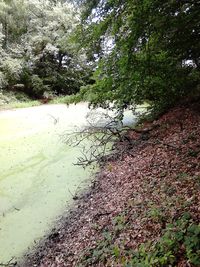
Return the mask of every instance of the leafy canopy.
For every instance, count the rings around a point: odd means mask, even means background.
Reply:
[[[81,0],[78,1],[82,8],[82,26],[79,30],[83,37],[82,42],[91,58],[98,55],[98,63],[94,75],[95,84],[88,86],[82,88],[80,98],[89,98],[93,105],[108,106],[110,102],[114,102],[117,107],[122,108],[128,105],[132,106],[147,101],[158,107],[167,107],[196,88],[199,83],[200,57],[200,1],[194,0],[185,0],[181,1],[171,0],[164,1],[160,0]]]
[[[67,2],[61,1],[43,0],[42,2],[38,0],[0,0],[0,88],[11,89],[16,88],[16,84],[21,84],[24,91],[30,95],[37,97],[43,97],[46,93],[67,94],[71,94],[77,92],[81,85],[85,85],[87,78],[89,69],[85,63],[84,53],[77,52],[77,45],[73,38],[74,31],[80,20],[79,10],[75,9],[73,5]]]

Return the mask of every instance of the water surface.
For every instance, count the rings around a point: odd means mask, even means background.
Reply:
[[[56,220],[66,209],[67,204],[72,203],[72,197],[77,188],[85,186],[85,183],[89,183],[88,179],[91,175],[91,170],[76,166],[73,164],[80,155],[79,148],[68,146],[62,142],[63,133],[67,130],[72,132],[75,126],[82,127],[87,124],[86,120],[91,114],[84,102],[77,105],[50,105],[6,111],[0,111],[0,262],[7,262],[13,257],[18,258],[30,247],[48,232],[53,226]],[[131,112],[127,112],[124,120],[124,124],[128,124],[134,120],[131,116]]]
[[[8,261],[13,257],[19,257],[30,246],[47,232],[52,226],[57,216],[61,215],[66,207],[67,203],[72,201],[72,195],[77,189],[81,183],[87,180],[90,176],[90,171],[73,165],[80,152],[77,148],[70,147],[63,143],[60,138],[65,130],[72,130],[75,124],[80,126],[85,124],[85,118],[88,111],[86,103],[68,107],[64,105],[51,105],[0,112],[0,262],[4,262]]]

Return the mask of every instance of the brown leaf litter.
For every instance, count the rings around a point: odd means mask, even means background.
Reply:
[[[144,128],[154,125],[159,125],[148,132],[148,137],[143,140],[142,133],[137,133],[133,131],[128,132],[129,137],[136,143],[123,155],[123,159],[111,160],[102,167],[101,171],[96,177],[91,190],[77,200],[76,209],[72,211],[67,221],[62,222],[62,226],[48,237],[33,255],[28,255],[23,266],[54,267],[93,266],[122,266],[109,257],[103,261],[94,262],[89,265],[81,265],[81,259],[89,251],[95,249],[105,230],[113,231],[114,218],[122,218],[121,224],[127,226],[121,228],[115,233],[114,242],[120,249],[122,254],[128,249],[136,249],[140,244],[150,240],[157,241],[167,223],[176,219],[184,212],[190,212],[195,222],[200,222],[200,114],[197,105],[193,104],[189,107],[182,106],[173,109],[152,123],[143,125]],[[189,266],[181,258],[177,266]]]

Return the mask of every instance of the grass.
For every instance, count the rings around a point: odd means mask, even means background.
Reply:
[[[0,89],[0,110],[10,109],[19,108],[23,108],[28,107],[37,106],[41,104],[40,101],[30,99],[25,93],[21,92],[16,92],[8,91],[10,92],[2,91]]]
[[[41,102],[37,100],[29,100],[31,101],[23,102],[12,102],[3,106],[3,109],[8,109],[21,108],[25,108],[30,107],[37,106],[41,105]]]
[[[7,103],[1,103],[0,101],[0,110],[12,109],[19,108],[25,108],[37,106],[42,105],[42,102],[38,100],[28,100],[22,101],[14,99],[14,100],[15,101],[11,100]],[[57,97],[47,103],[48,104],[70,104],[71,102],[71,96],[60,96],[62,97]]]
[[[24,108],[37,106],[42,105],[42,102],[38,100],[34,100],[30,99],[27,95],[21,92],[6,92],[0,91],[0,110],[12,109],[19,108]],[[50,104],[70,104],[72,101],[73,95],[71,96],[62,96],[56,97],[46,103]]]
[[[74,95],[68,95],[64,96],[60,96],[56,97],[49,102],[49,104],[68,104],[72,103],[72,98],[73,100]]]

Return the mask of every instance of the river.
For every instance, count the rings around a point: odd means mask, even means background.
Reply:
[[[77,105],[46,105],[35,107],[4,111],[0,111],[0,262],[8,262],[13,256],[16,260],[20,257],[40,239],[51,230],[57,219],[66,211],[66,207],[73,202],[72,197],[78,187],[83,188],[89,183],[92,172],[90,168],[84,169],[73,164],[80,154],[80,150],[76,147],[71,147],[62,142],[62,137],[65,131],[73,131],[75,126],[82,127],[87,124],[86,118],[90,112],[86,103],[81,103]],[[129,123],[132,119],[129,113],[125,118],[124,123]]]

